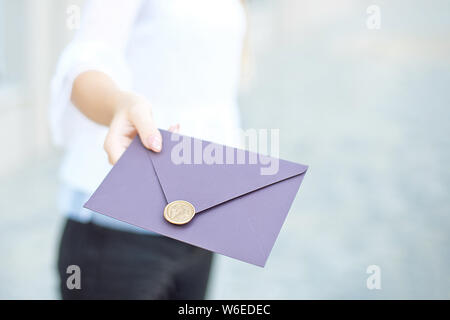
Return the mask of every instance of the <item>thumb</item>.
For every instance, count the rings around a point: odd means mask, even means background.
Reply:
[[[137,131],[143,145],[147,148],[156,152],[160,152],[162,148],[162,139],[161,134],[158,129],[153,119],[151,108],[148,106],[141,105],[130,110],[130,119]]]

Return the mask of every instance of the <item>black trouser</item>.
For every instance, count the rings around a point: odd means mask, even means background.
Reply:
[[[143,234],[139,234],[105,228],[91,223],[85,224],[68,219],[65,226],[60,245],[58,263],[62,299],[203,299],[206,291],[212,259],[212,254],[208,251],[162,236]],[[76,265],[80,267],[81,289],[68,289],[66,282],[73,272],[66,273],[69,265]]]

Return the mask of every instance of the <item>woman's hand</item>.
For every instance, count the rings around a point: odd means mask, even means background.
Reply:
[[[133,138],[138,134],[143,145],[147,148],[155,152],[160,152],[162,148],[162,140],[161,135],[153,119],[151,105],[146,98],[137,95],[132,93],[123,93],[123,97],[119,99],[118,105],[111,122],[107,136],[104,144],[104,148],[108,155],[109,162],[114,165],[130,144]],[[177,132],[180,129],[178,124],[169,128],[169,131]]]
[[[108,133],[104,144],[104,148],[108,155],[109,162],[114,165],[129,145],[134,137],[138,134],[143,145],[147,148],[156,152],[160,152],[162,147],[162,140],[161,135],[153,119],[151,105],[145,98],[131,93],[123,93],[117,100],[117,105],[110,124]]]
[[[153,119],[151,105],[146,98],[130,92],[125,92],[120,90],[109,76],[99,71],[86,71],[78,76],[74,81],[72,92],[71,99],[75,106],[86,116],[90,119],[100,124],[109,126],[109,130],[104,143],[104,148],[108,155],[109,162],[114,165],[129,145],[134,137],[138,134],[143,145],[147,148],[156,152],[160,152],[162,148],[162,140],[161,135]],[[169,128],[170,131],[178,132],[179,128],[178,124]]]

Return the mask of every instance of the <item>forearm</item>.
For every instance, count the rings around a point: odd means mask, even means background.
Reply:
[[[109,126],[115,114],[120,106],[124,104],[126,99],[129,99],[129,95],[120,90],[113,80],[105,73],[98,71],[86,71],[77,76],[73,84],[71,99],[72,103],[87,117],[93,121],[102,125]]]

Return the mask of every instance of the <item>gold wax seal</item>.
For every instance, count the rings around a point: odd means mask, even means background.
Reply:
[[[192,220],[195,214],[195,210],[194,206],[190,203],[186,201],[182,200],[177,200],[167,204],[164,210],[164,218],[171,223],[179,225],[185,224]]]

